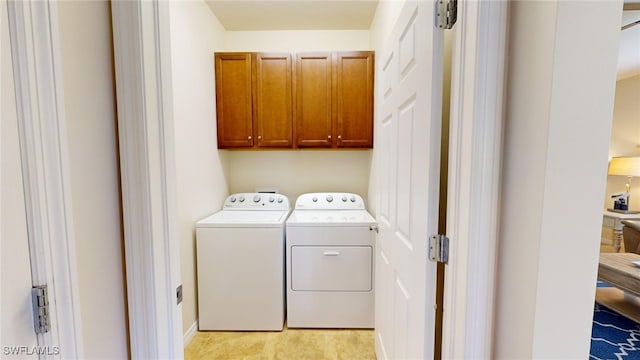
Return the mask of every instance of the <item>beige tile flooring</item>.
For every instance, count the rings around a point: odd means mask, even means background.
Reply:
[[[185,360],[208,359],[234,360],[239,359],[293,359],[297,360],[346,359],[375,359],[374,340],[373,330],[338,329],[289,329],[285,328],[282,332],[220,332],[216,331],[198,332],[185,349]],[[601,252],[614,252],[612,245],[601,244]]]
[[[374,330],[344,329],[289,329],[285,328],[282,332],[220,332],[216,331],[198,332],[185,349],[185,359],[226,359],[230,360],[241,359],[307,359],[311,360],[332,359],[375,359],[374,340]]]

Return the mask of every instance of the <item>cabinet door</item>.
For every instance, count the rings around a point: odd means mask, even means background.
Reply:
[[[253,147],[252,102],[251,85],[252,81],[251,72],[251,53],[215,53],[217,128],[218,148]]]
[[[331,53],[308,53],[306,54],[297,54],[295,79],[296,99],[295,111],[296,137],[296,146],[301,147],[331,147],[333,143],[332,134],[332,58]]]
[[[337,57],[336,117],[336,147],[373,147],[373,98],[374,76],[374,52],[362,51],[364,52],[338,52]]]
[[[256,55],[255,68],[254,97],[255,101],[254,105],[255,109],[254,124],[256,143],[257,147],[291,147],[293,134],[292,105],[292,67],[290,54],[270,54],[260,53]]]

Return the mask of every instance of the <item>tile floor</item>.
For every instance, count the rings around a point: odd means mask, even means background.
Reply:
[[[311,360],[334,359],[375,359],[374,340],[374,330],[344,329],[285,329],[281,332],[198,332],[185,349],[185,360],[204,359],[223,359],[227,360],[246,359],[307,359]]]
[[[281,332],[198,332],[193,339],[185,349],[185,360],[210,359],[230,360],[243,359],[283,359],[307,360],[336,359],[375,359],[374,330],[336,329],[285,329]],[[602,244],[600,252],[613,252],[613,246]]]

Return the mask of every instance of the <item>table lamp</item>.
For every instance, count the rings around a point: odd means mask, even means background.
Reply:
[[[640,213],[640,211],[629,211],[630,187],[631,178],[640,176],[640,157],[613,157],[609,164],[608,175],[623,176],[627,177],[625,193],[619,194],[611,196],[617,199],[615,209],[607,209],[611,211],[630,214]],[[620,203],[622,208],[618,208]]]

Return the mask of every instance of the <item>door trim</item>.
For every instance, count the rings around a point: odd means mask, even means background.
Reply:
[[[177,235],[174,136],[172,97],[169,10],[170,3],[165,1],[112,1],[112,13],[121,176],[127,289],[131,353],[132,359],[165,358],[178,359],[183,357],[181,305],[177,304],[176,289],[180,282],[180,249]]]
[[[464,358],[493,358],[493,328],[500,189],[504,108],[504,84],[506,76],[508,5],[507,1],[492,1],[482,2],[464,1],[459,3],[459,16],[461,20],[455,28],[454,52],[452,62],[452,75],[447,226],[447,234],[451,239],[450,257],[445,279],[443,359]]]
[[[31,269],[33,285],[48,285],[51,321],[51,331],[37,335],[39,346],[53,352],[58,350],[60,358],[84,358],[81,327],[79,293],[70,189],[70,175],[67,150],[66,123],[64,109],[60,47],[58,29],[57,4],[47,1],[7,1],[10,41],[15,88],[18,129],[22,167]]]

